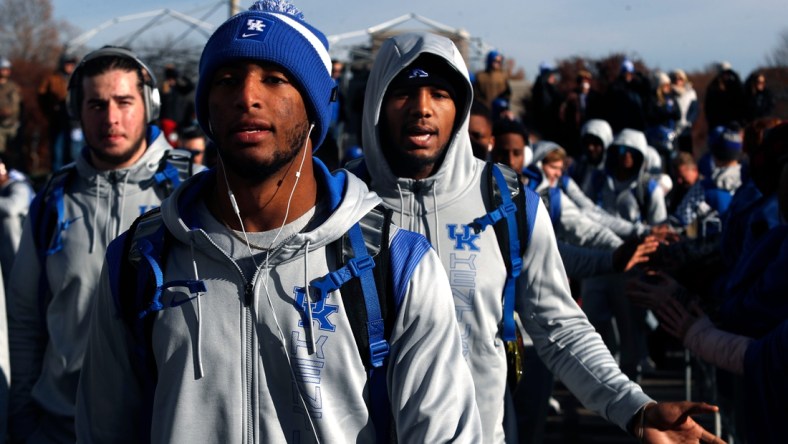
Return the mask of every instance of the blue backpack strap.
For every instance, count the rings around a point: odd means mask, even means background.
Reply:
[[[138,308],[135,314],[137,319],[141,319],[164,308],[160,300],[163,291],[169,288],[180,287],[188,289],[191,295],[207,292],[204,281],[191,279],[181,280],[175,280],[164,282],[164,271],[162,265],[166,258],[171,236],[162,219],[160,208],[156,208],[143,215],[136,222],[130,240],[128,259],[137,271],[136,276],[136,284],[132,287],[136,289],[135,301]]]
[[[46,310],[52,297],[47,276],[47,258],[63,249],[62,235],[69,227],[73,221],[66,220],[64,199],[66,186],[75,171],[75,166],[70,164],[57,171],[48,182],[44,189],[34,199],[30,206],[29,214],[35,247],[40,269],[38,284],[38,304],[40,319],[42,323],[43,331],[47,331],[46,326]]]
[[[333,291],[337,290],[353,278],[357,278],[361,284],[362,294],[367,316],[366,323],[369,357],[369,365],[373,368],[381,367],[389,352],[389,344],[385,337],[385,330],[382,312],[374,275],[375,261],[368,253],[360,225],[357,221],[347,233],[353,255],[343,267],[320,278],[313,280],[309,285],[315,289],[316,298],[321,299]]]
[[[169,149],[161,160],[157,172],[154,174],[153,179],[156,185],[163,188],[165,196],[169,196],[182,182],[193,175],[194,171],[193,153],[188,150],[182,149]]]
[[[517,212],[517,204],[513,201],[509,183],[500,166],[489,163],[485,166],[490,182],[490,189],[493,195],[492,202],[500,202],[497,207],[483,216],[475,219],[470,226],[478,233],[482,231],[488,226],[493,225],[496,229],[496,234],[506,266],[507,276],[503,296],[503,329],[502,336],[505,341],[512,341],[516,339],[516,325],[514,319],[516,281],[520,274],[522,265],[522,252],[520,239],[521,225],[518,221]],[[523,189],[517,180],[515,187],[518,195],[523,193]],[[506,222],[502,225],[497,223],[502,220]]]
[[[570,178],[569,174],[565,173],[560,177],[558,181],[558,185],[562,191],[566,192],[568,188]]]
[[[602,171],[595,168],[592,172],[592,181],[591,179],[592,192],[590,193],[590,197],[593,197],[597,206],[602,207],[603,201],[602,194],[603,196],[603,191],[607,178],[606,174]]]
[[[391,335],[398,305],[392,285],[396,285],[398,275],[395,271],[396,262],[391,259],[392,251],[389,244],[392,211],[379,206],[369,212],[336,243],[337,262],[344,265],[338,271],[310,282],[317,294],[326,295],[331,287],[341,288],[347,316],[362,360],[369,374],[370,414],[376,430],[376,443],[396,442],[396,430],[393,426],[386,381],[387,358],[389,351],[388,339]],[[356,274],[357,279],[347,277]],[[375,258],[370,262],[369,257]]]
[[[207,289],[203,280],[177,280],[164,282],[164,265],[173,236],[166,230],[159,207],[139,217],[132,225],[129,230],[111,243],[107,251],[107,260],[109,264],[110,283],[117,316],[122,319],[129,332],[132,369],[142,389],[143,401],[143,411],[140,416],[140,436],[150,436],[150,431],[154,396],[157,383],[157,370],[152,348],[152,330],[156,317],[149,315],[164,308],[159,299],[164,289],[175,287],[185,287],[193,294],[205,293]]]
[[[707,204],[721,215],[727,211],[733,199],[733,195],[730,191],[717,187],[716,183],[711,178],[706,178],[701,181],[701,184],[704,190],[704,198]]]
[[[151,336],[155,317],[151,316],[142,319],[137,315],[146,305],[145,289],[148,287],[144,279],[139,278],[140,273],[138,259],[131,260],[133,245],[137,243],[136,237],[140,236],[138,229],[142,220],[151,217],[152,211],[135,220],[129,230],[111,242],[107,250],[108,269],[113,299],[117,315],[123,322],[129,332],[128,345],[131,353],[129,357],[134,375],[141,388],[142,408],[136,425],[139,431],[139,436],[150,436],[154,395],[158,379],[157,368],[153,357],[152,340]],[[154,233],[165,234],[154,228]],[[163,245],[164,241],[154,243]],[[155,224],[148,224],[149,228]]]
[[[554,227],[560,222],[561,208],[561,189],[558,187],[551,187],[548,189],[549,201],[549,213],[552,224]]]
[[[542,174],[537,171],[535,166],[529,166],[524,168],[521,175],[528,179],[527,187],[532,190],[535,190],[540,183],[543,179]]]

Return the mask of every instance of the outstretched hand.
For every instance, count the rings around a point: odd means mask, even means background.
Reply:
[[[706,430],[692,419],[690,415],[714,413],[718,411],[718,407],[704,403],[685,401],[677,402],[661,402],[646,406],[643,435],[635,434],[643,437],[643,442],[656,444],[669,443],[704,443],[725,444],[725,441]]]
[[[641,241],[635,238],[628,240],[613,252],[613,261],[615,269],[624,272],[628,271],[637,265],[648,262],[651,254],[657,250],[660,244],[659,240],[653,236],[648,236]]]

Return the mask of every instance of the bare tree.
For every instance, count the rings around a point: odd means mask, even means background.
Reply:
[[[63,40],[70,34],[74,33],[74,28],[69,23],[53,20],[51,0],[0,0],[0,54],[9,59],[13,67],[11,78],[18,83],[22,92],[22,126],[20,130],[22,145],[21,149],[33,175],[44,174],[39,159],[47,158],[45,136],[46,121],[37,105],[37,88],[42,79],[55,68],[63,48]]]
[[[780,35],[778,44],[768,56],[766,58],[768,66],[779,67],[788,67],[788,29],[785,29]]]
[[[60,39],[73,30],[72,26],[64,22],[54,20],[52,14],[52,0],[1,0],[0,5],[0,52],[13,61],[22,61],[52,67],[57,61],[63,46]]]

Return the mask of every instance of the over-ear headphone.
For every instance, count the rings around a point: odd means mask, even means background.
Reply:
[[[151,69],[131,51],[124,48],[112,46],[105,46],[86,55],[74,70],[69,80],[66,100],[68,113],[74,120],[81,120],[81,108],[83,96],[82,85],[84,67],[87,62],[103,57],[123,58],[132,60],[138,66],[138,74],[142,78],[143,84],[142,98],[145,110],[146,122],[152,122],[158,118],[161,106],[161,101],[155,75]]]

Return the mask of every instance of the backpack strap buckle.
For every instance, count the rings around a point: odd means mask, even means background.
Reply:
[[[349,260],[347,266],[350,272],[353,277],[359,277],[362,273],[375,267],[374,259],[370,255],[354,258]]]
[[[379,368],[382,366],[385,359],[389,354],[390,350],[390,346],[386,340],[382,340],[380,341],[370,342],[370,355],[371,365],[375,368]],[[382,320],[378,322],[381,324],[379,328],[383,331]]]

